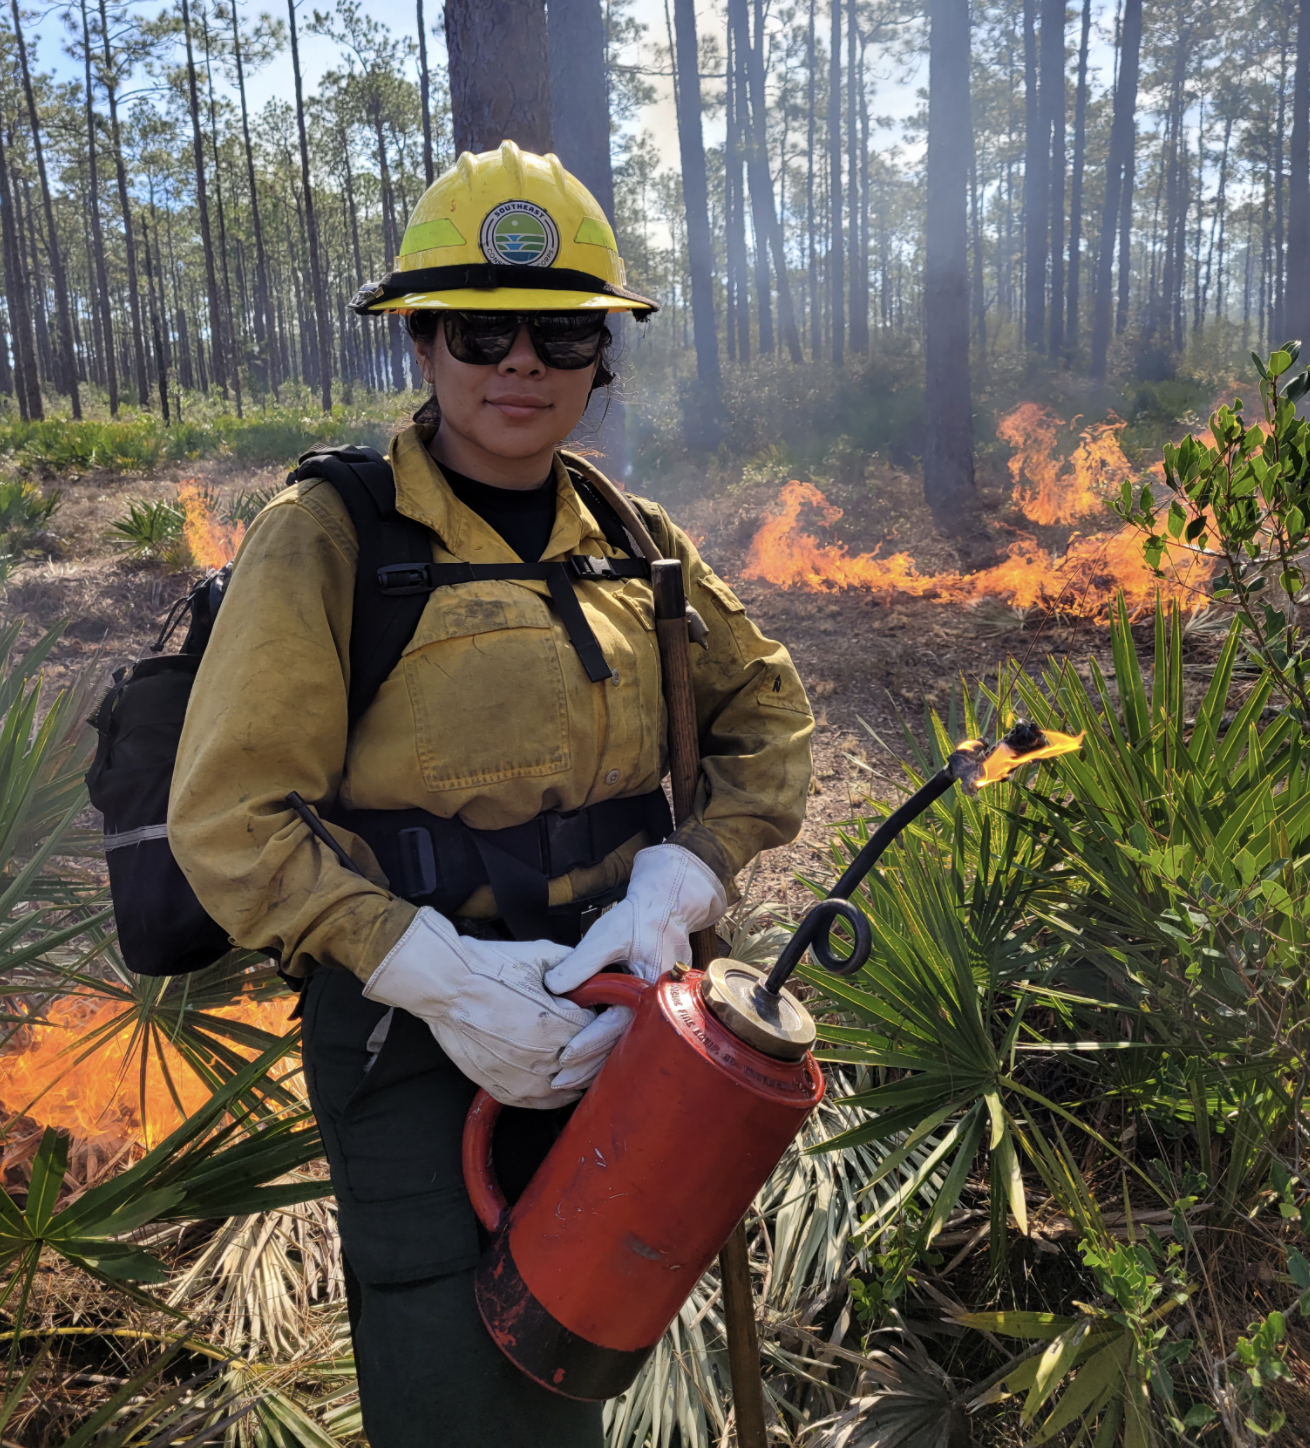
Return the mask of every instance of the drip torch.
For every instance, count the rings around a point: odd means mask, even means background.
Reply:
[[[809,911],[770,972],[723,957],[697,970],[681,964],[654,983],[623,975],[598,975],[569,995],[578,1005],[628,1005],[635,1017],[521,1197],[509,1207],[491,1168],[491,1144],[499,1104],[480,1091],[469,1112],[464,1135],[464,1175],[474,1208],[494,1239],[478,1268],[474,1287],[483,1322],[505,1355],[538,1383],[565,1396],[590,1400],[612,1398],[627,1388],[824,1093],[824,1077],[810,1050],[817,1036],[813,1018],[785,983],[808,948],[826,970],[846,976],[862,968],[873,946],[868,920],[850,898],[894,838],[955,783],[975,789],[1003,778],[1020,764],[1076,749],[1081,740],[1020,723],[994,749],[977,740],[961,743],[944,766],[878,828],[826,898]],[[752,1364],[755,1392],[745,1394],[738,1335],[733,1378],[740,1442],[764,1442],[757,1349]],[[840,957],[829,936],[838,918],[851,930],[850,952]]]

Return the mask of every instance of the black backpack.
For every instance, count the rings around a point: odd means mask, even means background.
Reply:
[[[200,581],[170,613],[148,657],[121,669],[89,722],[99,733],[96,756],[86,778],[91,802],[104,815],[104,842],[121,956],[130,970],[148,976],[183,974],[208,966],[232,948],[226,931],[207,915],[174,858],[167,837],[167,807],[176,755],[189,698],[232,567]],[[321,477],[335,488],[347,507],[360,544],[351,635],[350,721],[353,726],[399,660],[425,606],[428,593],[387,595],[375,585],[379,567],[431,560],[430,530],[396,512],[394,480],[389,462],[373,448],[318,447],[303,455],[287,482]],[[190,622],[179,653],[161,652],[184,618]]]
[[[103,813],[105,848],[121,958],[133,973],[150,976],[181,975],[208,966],[232,948],[227,932],[206,913],[174,858],[167,836],[167,808],[176,756],[189,698],[232,567],[201,580],[171,611],[148,657],[121,669],[89,722],[99,733],[96,756],[86,778],[92,804]],[[349,512],[359,544],[350,645],[349,724],[353,727],[401,658],[434,587],[485,577],[544,578],[592,680],[608,677],[608,667],[574,597],[573,584],[596,578],[650,576],[649,562],[583,557],[566,563],[497,565],[433,564],[430,530],[396,511],[394,476],[389,462],[372,448],[316,447],[302,456],[288,483],[317,477],[333,485]],[[572,479],[612,546],[629,553],[637,551],[610,503],[585,479],[574,473]],[[184,618],[190,622],[179,652],[161,652]]]

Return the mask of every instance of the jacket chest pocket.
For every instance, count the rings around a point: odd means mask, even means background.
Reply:
[[[463,789],[522,777],[545,776],[565,772],[571,767],[565,680],[547,601],[530,590],[506,585],[472,596],[465,587],[438,591],[428,605],[402,664],[413,712],[419,764],[426,785],[433,790]]]

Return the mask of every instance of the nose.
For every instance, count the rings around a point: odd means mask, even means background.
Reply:
[[[533,345],[527,324],[520,326],[509,352],[498,365],[498,371],[503,375],[539,376],[544,374],[545,368]]]

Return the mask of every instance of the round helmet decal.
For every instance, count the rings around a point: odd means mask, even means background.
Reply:
[[[558,254],[560,242],[558,229],[547,211],[531,202],[512,200],[500,204],[487,214],[482,224],[480,235],[481,249],[491,262],[525,266],[550,266]]]

